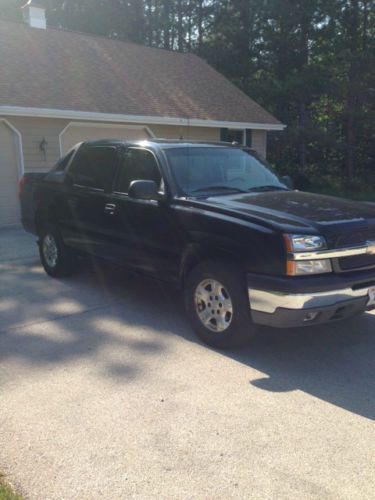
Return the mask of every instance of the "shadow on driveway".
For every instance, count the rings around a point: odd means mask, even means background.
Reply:
[[[371,419],[375,419],[375,372],[374,368],[375,350],[375,316],[367,313],[345,321],[323,326],[309,327],[291,330],[262,329],[257,336],[245,350],[230,354],[233,358],[266,374],[266,376],[256,380],[250,380],[251,384],[263,390],[274,392],[282,392],[300,390],[347,410]]]
[[[141,368],[137,362],[137,355],[158,356],[168,349],[169,337],[179,335],[192,342],[197,342],[184,315],[181,297],[178,293],[150,280],[132,276],[122,270],[106,265],[85,266],[79,274],[63,280],[55,280],[44,275],[36,259],[32,259],[24,265],[1,271],[0,294],[0,362],[11,358],[22,359],[26,364],[50,367],[54,365],[99,355],[106,346],[115,345],[118,350],[126,349],[134,352],[133,363],[126,364],[108,361],[103,372],[105,376],[114,377],[121,383],[141,375]],[[257,337],[241,350],[220,352],[221,354],[264,373],[265,377],[249,382],[261,390],[274,392],[300,390],[357,414],[371,419],[375,417],[374,393],[375,315],[365,314],[341,323],[295,330],[273,330],[261,329]],[[113,335],[113,327],[130,329],[134,326],[146,333],[142,337]]]

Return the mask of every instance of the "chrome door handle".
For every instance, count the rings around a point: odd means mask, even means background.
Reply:
[[[116,205],[111,203],[107,203],[104,207],[104,212],[110,215],[112,215],[114,214],[116,209]]]

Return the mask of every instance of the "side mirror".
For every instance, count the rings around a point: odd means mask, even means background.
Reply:
[[[155,200],[160,201],[163,197],[163,195],[159,193],[157,185],[154,181],[146,180],[135,180],[130,183],[128,194],[129,196],[136,199],[147,200]]]
[[[67,172],[64,179],[64,183],[68,186],[70,187],[74,185],[75,181],[75,177],[73,173]]]
[[[281,178],[281,179],[288,188],[293,190],[294,188],[295,190],[294,182],[291,176],[287,175],[286,175]]]

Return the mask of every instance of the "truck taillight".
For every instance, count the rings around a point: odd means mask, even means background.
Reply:
[[[25,178],[23,177],[20,178],[18,185],[18,195],[19,199],[20,199],[23,193],[25,184]]]

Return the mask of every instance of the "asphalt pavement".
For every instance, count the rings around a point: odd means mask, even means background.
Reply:
[[[34,238],[19,229],[1,229],[0,234],[0,469],[26,498],[35,499],[260,499],[373,499],[375,488],[375,314],[371,313],[329,326],[287,331],[263,330],[245,348],[223,352],[216,351],[198,342],[185,318],[180,295],[152,281],[132,276],[108,265],[86,264],[72,277],[57,280],[46,276],[40,265]]]

